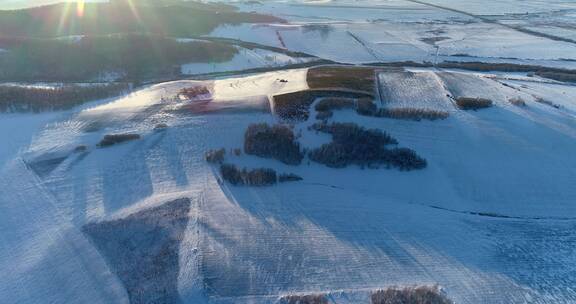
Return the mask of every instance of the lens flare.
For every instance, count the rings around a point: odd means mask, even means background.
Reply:
[[[85,12],[85,1],[83,0],[78,0],[77,2],[77,6],[76,13],[78,17],[83,17]]]

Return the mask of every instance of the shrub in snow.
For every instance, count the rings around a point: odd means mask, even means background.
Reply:
[[[234,185],[261,186],[273,185],[273,184],[277,183],[277,176],[276,172],[272,169],[267,168],[263,168],[248,170],[245,168],[241,170],[234,165],[230,164],[222,164],[220,167],[220,172],[224,180]]]
[[[286,182],[299,181],[303,180],[303,178],[295,174],[283,174],[279,175],[278,181],[282,183],[282,182]]]
[[[559,105],[555,104],[552,102],[541,97],[537,97],[535,100],[536,102],[553,107],[557,109],[561,108],[560,107]]]
[[[274,169],[267,168],[261,168],[257,169],[247,170],[245,169],[241,172],[244,179],[244,184],[252,186],[261,186],[272,185],[277,183],[277,175]]]
[[[406,288],[391,288],[375,291],[371,296],[371,303],[374,304],[453,304],[453,302],[446,297],[437,287],[410,287]]]
[[[245,133],[244,149],[245,153],[265,158],[272,158],[280,161],[286,164],[292,165],[296,165],[300,164],[304,156],[300,149],[300,145],[295,139],[295,135],[290,127],[283,125],[275,125],[271,126],[265,123],[253,124],[249,126]]]
[[[377,107],[372,100],[373,99],[366,98],[362,98],[357,101],[356,110],[358,114],[365,116],[374,116],[378,113]]]
[[[535,74],[540,77],[559,81],[564,82],[576,82],[576,74],[574,71],[556,72],[551,72],[539,71],[535,73]]]
[[[204,98],[209,97],[211,93],[210,92],[205,86],[196,86],[192,87],[186,88],[180,90],[177,96],[181,96],[185,98],[185,99],[192,100],[200,98]]]
[[[491,100],[482,98],[457,97],[459,98],[456,99],[456,103],[459,108],[463,110],[474,110],[491,107],[493,103]]]
[[[508,100],[512,105],[519,106],[526,106],[526,102],[523,99],[519,97],[514,97],[516,98],[511,98]]]
[[[154,130],[161,131],[159,130],[164,130],[168,128],[168,125],[164,123],[161,123],[157,124],[154,128]]]
[[[356,143],[361,144],[365,142],[370,142],[370,144],[378,145],[378,146],[390,144],[397,144],[396,140],[386,133],[378,129],[366,129],[354,123],[341,123],[323,124],[325,123],[318,124],[318,123],[311,126],[316,130],[325,133],[331,134],[334,142],[346,144],[352,144]]]
[[[318,101],[315,106],[315,110],[320,112],[321,111],[329,111],[345,109],[352,109],[355,107],[355,103],[353,99],[343,98],[332,97],[328,98],[325,98]]]
[[[224,160],[224,158],[226,151],[224,148],[222,148],[218,150],[209,150],[209,151],[205,153],[205,160],[210,163],[222,163]]]
[[[111,135],[105,135],[98,145],[98,147],[106,147],[121,143],[128,141],[140,139],[142,137],[138,134],[115,134]]]
[[[74,152],[80,153],[81,152],[86,152],[88,149],[89,148],[85,145],[81,145],[77,146],[74,150]]]
[[[421,119],[432,120],[445,119],[449,117],[449,113],[445,111],[411,108],[396,108],[394,109],[380,109],[377,114],[378,117],[383,117],[396,119],[413,120],[423,120]]]
[[[388,108],[378,109],[375,103],[370,99],[364,98],[359,100],[358,100],[356,108],[357,113],[364,116],[379,117],[410,120],[420,120],[424,119],[429,120],[445,119],[449,117],[449,113],[445,111],[413,108],[402,108],[386,109]]]
[[[413,150],[406,148],[395,148],[393,149],[387,151],[389,152],[385,155],[386,159],[385,162],[389,164],[402,170],[407,170],[422,169],[427,166],[427,161],[416,154]]]
[[[333,112],[331,111],[319,111],[318,113],[317,111],[316,119],[319,120],[325,120],[332,117],[333,116]]]
[[[414,151],[406,148],[401,148],[387,149],[385,145],[393,145],[398,144],[396,140],[387,134],[377,129],[366,129],[353,123],[334,123],[330,125],[324,124],[316,124],[312,127],[317,131],[332,134],[332,142],[324,145],[309,152],[309,158],[313,161],[335,168],[340,168],[354,164],[364,167],[377,167],[380,165],[385,165],[397,168],[401,170],[408,170],[421,169],[425,168],[427,164],[425,160],[417,155]]]
[[[312,295],[291,295],[280,298],[279,303],[282,304],[328,304],[329,302],[326,296],[322,294],[314,294]]]

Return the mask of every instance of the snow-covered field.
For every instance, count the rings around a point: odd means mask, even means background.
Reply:
[[[213,73],[220,72],[239,71],[260,68],[264,68],[279,67],[310,62],[318,59],[311,57],[292,57],[284,54],[262,49],[250,49],[238,47],[238,53],[230,61],[218,63],[194,63],[182,65],[181,70],[182,74],[187,75],[192,75]]]
[[[412,108],[430,110],[448,111],[454,108],[443,86],[443,84],[433,72],[383,72],[378,75],[382,105],[386,108],[390,109],[399,108]]]
[[[576,303],[576,86],[519,73],[475,73],[434,68],[412,68],[408,70],[384,69],[377,73],[378,97],[385,108],[411,108],[450,112],[447,119],[415,121],[360,116],[351,110],[336,110],[330,122],[351,122],[385,131],[428,161],[426,169],[408,172],[391,169],[329,168],[305,159],[301,166],[289,166],[274,160],[227,152],[226,161],[244,168],[266,167],[304,177],[302,181],[257,188],[233,186],[221,180],[218,168],[204,161],[206,151],[223,147],[228,151],[243,147],[244,132],[251,123],[279,123],[269,102],[271,96],[307,90],[307,68],[207,80],[184,80],[148,85],[126,96],[92,102],[67,111],[35,114],[0,114],[0,303],[243,303],[248,304],[279,303],[282,296],[296,294],[326,294],[331,304],[369,303],[372,291],[393,286],[439,286],[456,304]],[[227,26],[216,28],[210,36],[236,39],[313,55],[317,57],[296,57],[257,48],[244,48],[229,62],[213,64],[185,64],[181,73],[190,75],[286,66],[323,58],[343,63],[472,61],[521,63],[564,68],[576,67],[576,44],[516,30],[514,26],[574,40],[576,7],[571,1],[509,0],[497,1],[409,0],[291,0],[283,1],[238,1],[241,10],[277,15],[289,23]],[[301,146],[310,150],[330,141],[330,135],[309,131],[316,117],[313,109],[308,121],[294,124]],[[461,111],[452,102],[457,97],[488,98],[494,106],[476,111]],[[102,149],[97,145],[106,134],[139,134],[142,138]],[[202,103],[175,98],[180,89],[201,86],[209,91]]]
[[[327,293],[332,303],[368,303],[371,291],[390,286],[438,285],[457,303],[574,303],[576,280],[576,189],[572,183],[576,178],[576,93],[573,86],[553,84],[517,76],[425,71],[383,73],[379,76],[396,101],[426,106],[452,95],[488,94],[496,102],[492,108],[469,113],[452,107],[449,119],[419,122],[357,116],[353,111],[336,111],[332,121],[355,122],[367,127],[382,129],[427,159],[429,166],[421,171],[374,170],[355,167],[333,169],[305,161],[296,167],[247,155],[226,155],[229,162],[250,168],[268,167],[302,176],[304,181],[261,188],[244,188],[222,183],[216,170],[203,160],[207,149],[242,147],[245,128],[251,123],[278,121],[270,113],[253,110],[249,104],[271,95],[306,90],[305,70],[289,70],[206,82],[217,104],[238,102],[237,111],[196,113],[179,110],[179,105],[161,101],[184,87],[201,84],[192,80],[153,85],[116,100],[96,102],[71,111],[48,114],[0,114],[3,145],[0,156],[0,267],[7,275],[0,277],[0,303],[147,303],[157,301],[191,303],[275,303],[285,294]],[[301,144],[310,149],[328,141],[330,136],[307,131],[312,119],[295,126]],[[104,134],[141,133],[142,139],[106,148],[95,147]],[[527,105],[521,108],[507,102],[510,96],[524,97]],[[558,108],[536,101],[538,96],[559,104]],[[152,130],[157,123],[168,124],[168,130]],[[77,145],[87,145],[87,151],[73,152]],[[423,90],[409,91],[415,86]]]
[[[439,61],[481,61],[532,64],[557,67],[576,67],[572,60],[576,59],[576,44],[566,41],[560,41],[508,27],[513,26],[563,38],[574,39],[576,8],[573,4],[560,1],[549,2],[509,0],[496,2],[439,0],[421,1],[397,0],[384,2],[371,0],[360,1],[269,1],[258,4],[238,4],[243,10],[260,12],[279,16],[288,20],[289,24],[222,26],[211,32],[211,36],[233,38],[302,52],[343,63],[391,62],[398,61],[434,62]]]

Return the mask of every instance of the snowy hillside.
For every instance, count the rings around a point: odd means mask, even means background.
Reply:
[[[427,169],[407,172],[394,169],[329,168],[306,160],[298,167],[254,156],[227,154],[228,161],[249,168],[266,167],[303,176],[303,181],[260,188],[234,186],[222,180],[218,171],[204,160],[205,151],[216,148],[242,148],[245,128],[251,123],[280,121],[267,108],[253,105],[267,101],[269,96],[308,89],[305,69],[202,82],[186,81],[157,84],[112,101],[105,101],[63,113],[39,116],[32,114],[0,115],[3,127],[31,119],[34,123],[2,135],[4,142],[20,147],[2,151],[0,206],[0,268],[11,274],[0,279],[0,303],[87,302],[91,303],[276,303],[289,294],[325,294],[332,303],[369,303],[372,292],[392,286],[439,286],[455,303],[570,303],[576,300],[573,271],[576,267],[574,239],[576,162],[574,157],[576,133],[574,91],[571,86],[509,79],[506,87],[494,79],[495,75],[447,71],[379,72],[380,85],[392,105],[401,101],[416,107],[441,104],[451,115],[443,121],[414,121],[360,116],[351,110],[336,111],[330,121],[349,122],[386,131],[404,146],[414,149],[428,161]],[[210,88],[214,106],[202,111],[167,97],[190,85],[205,85]],[[298,140],[305,148],[314,148],[329,141],[329,135],[307,131],[316,116],[311,114],[309,120],[295,125]],[[446,95],[491,98],[493,107],[476,111],[459,110]],[[96,146],[105,134],[138,133],[141,139],[104,148]],[[524,97],[525,107],[509,103],[509,97]],[[537,101],[537,96],[562,105],[558,108]],[[154,130],[158,124],[167,124],[167,128]]]
[[[576,296],[576,6],[568,1],[512,0],[495,1],[413,0],[296,0],[238,1],[233,5],[186,2],[181,5],[200,5],[200,16],[215,24],[205,28],[186,27],[158,40],[177,47],[201,45],[198,59],[190,54],[171,62],[160,49],[127,44],[144,53],[160,53],[162,74],[135,69],[136,79],[114,70],[99,75],[126,89],[88,99],[78,95],[69,106],[51,107],[47,97],[60,101],[56,88],[67,83],[11,80],[2,85],[21,90],[0,90],[0,102],[22,111],[0,115],[0,303],[31,304],[57,303],[280,304],[575,304]],[[198,21],[166,2],[159,6],[177,15],[172,21]],[[136,58],[117,58],[119,63],[138,62]],[[155,11],[145,1],[134,7]],[[82,73],[73,63],[66,72]],[[14,55],[12,47],[0,53]],[[36,89],[33,101],[27,89]],[[214,7],[208,16],[202,8]],[[79,56],[78,63],[90,62]],[[257,16],[257,21],[242,21]]]

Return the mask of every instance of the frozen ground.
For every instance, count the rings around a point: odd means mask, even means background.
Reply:
[[[418,104],[419,97],[403,86],[409,81],[428,90],[491,97],[495,107],[468,113],[454,108],[448,120],[420,122],[361,117],[350,111],[335,111],[334,121],[353,121],[368,127],[383,129],[428,160],[426,170],[407,172],[392,170],[332,169],[312,163],[294,167],[245,155],[227,157],[233,163],[249,167],[269,167],[302,175],[304,181],[264,188],[239,188],[221,182],[216,170],[203,160],[206,149],[242,147],[244,129],[253,122],[274,122],[278,119],[251,106],[270,95],[307,89],[304,69],[205,82],[183,81],[153,85],[119,99],[54,114],[0,115],[1,125],[14,128],[0,136],[9,148],[2,147],[0,174],[0,267],[8,275],[0,277],[0,303],[128,303],[148,303],[160,299],[167,303],[275,303],[283,295],[297,293],[327,293],[332,303],[367,303],[371,291],[389,286],[440,285],[456,303],[576,303],[576,218],[575,157],[576,143],[575,90],[570,86],[523,80],[501,80],[518,76],[451,72],[414,71],[409,78],[380,74],[399,100],[409,96]],[[202,84],[210,86],[216,104],[235,104],[236,111],[198,113],[179,110],[180,105],[160,101],[183,87]],[[94,147],[104,134],[138,132],[143,139],[101,149]],[[311,120],[297,125],[302,145],[311,149],[329,140],[329,136],[306,131]],[[518,108],[507,101],[510,96],[523,96],[528,106]],[[558,108],[536,101],[538,96],[562,105]],[[161,132],[152,130],[160,122],[170,126]],[[86,152],[72,152],[80,144],[89,146]],[[486,90],[476,90],[478,82],[485,85]]]
[[[576,51],[575,28],[576,7],[571,3],[560,1],[547,2],[510,0],[502,1],[464,1],[440,0],[420,1],[398,0],[384,2],[368,0],[364,1],[267,1],[260,4],[238,4],[242,9],[275,15],[289,20],[289,24],[222,26],[211,32],[211,36],[233,38],[308,53],[322,58],[344,63],[390,62],[399,61],[434,62],[439,61],[478,61],[501,62],[575,68]]]
[[[310,62],[317,60],[317,58],[309,57],[294,57],[284,54],[262,49],[250,49],[238,47],[238,53],[230,61],[219,63],[194,63],[182,65],[181,70],[182,74],[187,75],[192,75],[213,73],[220,72],[239,71],[260,68],[280,67],[285,66]]]

